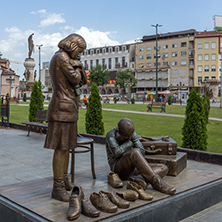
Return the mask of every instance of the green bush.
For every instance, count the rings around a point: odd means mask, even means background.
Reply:
[[[91,91],[91,95],[89,97],[89,102],[87,110],[85,116],[85,128],[87,133],[90,134],[99,135],[103,135],[104,133],[104,124],[102,120],[103,119],[102,114],[102,107],[100,99],[100,97],[97,84],[96,83],[92,83]]]
[[[27,97],[25,92],[23,95],[23,101],[26,102],[27,101]]]
[[[135,99],[133,95],[133,98],[131,100],[131,104],[135,104]]]
[[[202,95],[203,103],[203,107],[205,112],[206,122],[207,124],[208,122],[210,110],[210,101],[209,97],[205,94]]]
[[[187,101],[187,103],[185,115],[186,115],[182,129],[182,147],[187,148],[201,150],[207,151],[207,136],[206,119],[202,100],[199,94],[198,95],[194,89],[190,92],[189,98]]]
[[[171,105],[172,103],[171,96],[169,96],[168,101],[168,105]]]
[[[39,81],[40,82],[35,82],[32,89],[31,98],[29,108],[29,121],[31,122],[35,121],[35,117],[37,113],[38,110],[42,110],[44,109],[43,104],[43,96],[41,90],[41,82]]]

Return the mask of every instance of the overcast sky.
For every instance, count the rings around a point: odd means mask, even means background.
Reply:
[[[179,31],[190,29],[195,29],[199,31],[208,30],[213,30],[214,26],[213,15],[222,15],[222,0],[160,0],[153,1],[149,0],[82,0],[78,1],[74,0],[36,0],[19,0],[1,1],[0,7],[1,11],[0,36],[0,51],[3,55],[2,58],[6,58],[14,61],[23,62],[28,56],[28,36],[34,32],[33,40],[35,45],[43,44],[41,51],[41,62],[49,61],[57,49],[58,42],[63,38],[72,33],[77,33],[83,36],[87,43],[87,48],[106,46],[134,42],[137,38],[141,38],[145,35],[150,35],[155,34],[155,29],[150,25],[155,24],[159,24],[164,25],[157,31],[160,33]],[[11,67],[16,73],[22,77],[24,72],[24,66],[11,63]],[[37,45],[32,56],[35,60],[37,66],[34,68],[38,70],[39,56]]]

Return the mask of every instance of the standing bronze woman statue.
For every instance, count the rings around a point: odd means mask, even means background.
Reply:
[[[87,77],[83,66],[77,59],[86,47],[86,42],[80,35],[72,34],[60,41],[58,45],[59,49],[51,59],[49,72],[51,77],[53,88],[53,95],[48,110],[48,114],[47,118],[49,123],[44,148],[54,149],[53,164],[53,171],[54,181],[52,193],[52,198],[59,200],[69,202],[69,195],[67,191],[72,189],[72,184],[69,182],[67,174],[69,161],[69,151],[77,146],[77,131],[78,109],[78,94],[75,89],[77,85],[82,85],[87,83]],[[75,67],[71,64],[74,59],[75,61]]]

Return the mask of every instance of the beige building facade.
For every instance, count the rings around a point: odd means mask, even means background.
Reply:
[[[158,91],[169,89],[176,90],[183,88],[185,90],[192,86],[193,86],[194,66],[194,49],[195,31],[194,29],[182,31],[169,33],[158,35],[158,51],[157,55],[158,59]],[[142,42],[136,44],[135,53],[135,75],[138,81],[137,86],[137,91],[156,90],[156,35],[149,36],[145,36],[142,38]]]

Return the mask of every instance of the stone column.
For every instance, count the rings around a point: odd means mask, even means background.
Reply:
[[[32,58],[26,58],[24,64],[26,71],[26,72],[28,75],[27,79],[26,77],[27,84],[26,87],[27,85],[27,90],[30,91],[32,91],[32,88],[34,84],[33,73],[34,75],[34,68],[36,64],[35,63],[34,59]]]

